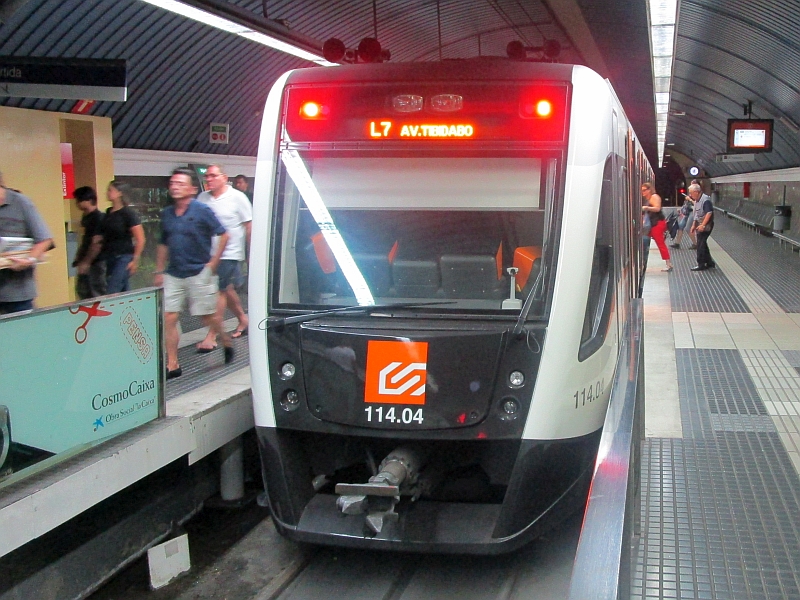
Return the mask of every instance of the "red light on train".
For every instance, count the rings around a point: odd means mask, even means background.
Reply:
[[[547,117],[551,115],[553,110],[551,102],[548,100],[541,100],[536,103],[536,114],[541,117]]]
[[[532,100],[534,101],[523,100],[520,105],[520,113],[523,118],[548,118],[553,115],[554,109],[553,103],[547,99]]]
[[[309,101],[302,104],[300,110],[300,116],[305,119],[314,120],[326,118],[329,112],[329,108],[319,103],[313,101]]]

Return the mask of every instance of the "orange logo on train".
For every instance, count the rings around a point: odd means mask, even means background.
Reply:
[[[378,403],[424,405],[427,368],[427,360],[428,342],[381,341],[371,340],[368,343],[365,394],[365,402]]]

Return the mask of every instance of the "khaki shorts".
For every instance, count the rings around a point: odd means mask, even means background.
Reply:
[[[218,277],[212,274],[210,269],[206,265],[201,272],[194,276],[186,278],[177,278],[165,273],[163,277],[164,285],[164,312],[181,312],[185,302],[188,298],[190,314],[194,316],[213,314],[216,310],[218,287]]]

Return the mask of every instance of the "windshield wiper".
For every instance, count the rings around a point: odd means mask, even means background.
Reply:
[[[348,313],[363,313],[368,314],[377,310],[383,309],[404,308],[412,308],[446,304],[454,304],[456,301],[437,301],[433,302],[415,302],[358,306],[350,306],[334,309],[320,310],[302,314],[283,317],[277,316],[268,316],[266,325],[267,329],[271,328],[280,327],[290,324],[305,322],[316,318],[333,314]]]
[[[521,334],[523,326],[526,320],[537,294],[545,269],[542,267],[537,275],[537,277],[529,293],[521,310],[512,333],[515,337]]]

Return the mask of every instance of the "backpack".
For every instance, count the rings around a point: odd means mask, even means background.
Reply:
[[[675,238],[678,232],[679,226],[678,219],[675,213],[671,213],[667,219],[667,230],[671,238]]]

